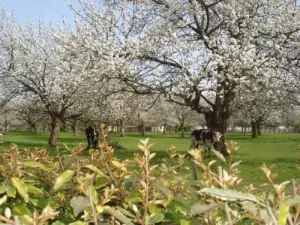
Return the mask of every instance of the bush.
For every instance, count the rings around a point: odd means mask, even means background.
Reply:
[[[300,187],[295,180],[287,181],[277,185],[274,180],[277,175],[272,173],[272,168],[265,165],[261,167],[269,182],[256,187],[252,185],[240,187],[241,180],[238,168],[240,162],[233,162],[233,155],[238,149],[237,143],[231,142],[228,148],[230,153],[228,159],[218,152],[214,151],[217,159],[210,161],[207,165],[203,161],[201,151],[195,149],[189,152],[190,156],[177,154],[175,147],[170,147],[167,158],[159,166],[151,163],[156,154],[150,152],[151,145],[147,139],[140,142],[139,146],[141,153],[135,155],[134,159],[121,161],[114,158],[114,149],[102,143],[99,150],[90,150],[88,154],[84,154],[84,147],[79,144],[76,148],[69,150],[69,155],[52,157],[45,149],[28,149],[20,152],[16,146],[12,146],[0,159],[0,212],[0,222],[7,224],[33,224],[37,225],[48,224],[58,225],[65,224],[77,225],[86,224],[177,224],[185,225],[200,224],[298,224],[300,220],[300,198],[299,193]],[[201,172],[201,176],[198,181],[194,181],[190,178],[192,173],[189,164],[191,158]]]

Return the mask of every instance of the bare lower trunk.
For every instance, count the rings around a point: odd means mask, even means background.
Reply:
[[[256,129],[257,127],[257,133],[258,135],[262,135],[261,128],[260,122],[259,124],[258,122]]]
[[[145,126],[143,121],[140,125],[140,132],[142,136],[145,136]]]
[[[251,122],[251,126],[252,138],[257,138],[257,124],[255,122]]]
[[[184,122],[183,120],[180,124],[181,133],[181,137],[184,138]]]
[[[50,137],[48,143],[50,147],[55,147],[57,145],[57,141],[58,135],[60,130],[61,122],[58,116],[53,115],[52,117],[51,115],[51,124]]]
[[[66,119],[64,119],[61,121],[60,130],[62,132],[66,132],[67,130],[67,123]]]
[[[221,112],[215,111],[213,112],[207,113],[205,116],[206,122],[209,129],[215,132],[220,132],[224,137],[221,142],[216,145],[215,146],[216,150],[217,150],[223,154],[224,156],[228,156],[229,154],[225,143],[227,130],[228,121],[228,117],[227,117],[223,114]]]
[[[120,122],[119,126],[121,127],[119,127],[120,137],[124,137],[125,135],[125,131],[124,120],[121,119]]]
[[[163,135],[167,134],[166,133],[166,124],[163,124]]]
[[[71,127],[73,132],[73,135],[76,136],[78,135],[78,124],[77,119],[74,119]]]

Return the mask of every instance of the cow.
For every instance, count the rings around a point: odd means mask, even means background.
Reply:
[[[94,148],[95,150],[98,146],[98,131],[92,126],[88,126],[85,130],[86,135],[87,139],[88,145],[87,149],[90,149],[92,145],[93,150]]]
[[[216,150],[219,150],[219,145],[222,140],[223,142],[224,136],[219,132],[214,132],[208,129],[204,129],[196,128],[192,130],[191,138],[190,149],[196,148],[200,147],[198,146],[203,144],[205,153],[207,156],[211,156],[210,155],[211,146],[213,145]]]

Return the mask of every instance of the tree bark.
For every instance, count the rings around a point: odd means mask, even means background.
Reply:
[[[119,122],[119,127],[120,137],[124,137],[125,135],[125,130],[124,121],[122,118]]]
[[[73,135],[76,136],[78,135],[78,123],[77,119],[74,119],[71,127],[73,132]]]
[[[61,124],[60,131],[62,132],[66,132],[67,130],[67,122],[65,118],[61,120]]]
[[[163,135],[167,134],[166,133],[166,126],[167,126],[164,122],[163,127]]]
[[[232,92],[228,91],[229,92],[224,95],[224,99],[217,95],[215,100],[215,104],[212,106],[212,110],[210,110],[204,113],[205,117],[206,123],[209,129],[214,132],[220,132],[224,137],[223,141],[221,141],[218,145],[218,149],[216,149],[224,155],[224,156],[228,156],[229,155],[225,142],[228,124],[229,116],[231,115],[233,107],[234,94]]]
[[[257,138],[257,126],[256,122],[251,122],[251,126],[252,138]]]
[[[183,119],[180,123],[181,135],[182,138],[184,138],[184,125],[185,121]]]
[[[144,122],[141,122],[140,127],[140,132],[142,136],[145,136],[145,127]]]
[[[257,130],[257,133],[260,137],[262,134],[261,129],[261,125],[259,121],[256,125],[257,127],[256,126]]]
[[[61,120],[60,119],[57,115],[53,114],[52,116],[51,114],[51,122],[50,135],[48,143],[50,147],[55,147],[57,144],[57,140],[60,129],[61,124]]]

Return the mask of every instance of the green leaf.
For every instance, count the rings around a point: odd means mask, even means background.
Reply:
[[[138,190],[137,188],[135,191],[131,193],[127,196],[125,197],[125,201],[130,205],[140,202],[140,197],[141,195],[139,191]]]
[[[45,170],[45,171],[49,171],[49,168],[48,168],[44,165],[41,163],[33,161],[29,161],[22,163],[27,167],[35,168],[39,168]]]
[[[2,185],[4,186],[0,186],[0,194],[2,194],[6,193],[8,197],[10,197],[15,198],[16,196],[16,189],[13,187],[9,185]]]
[[[13,215],[18,216],[26,215],[31,216],[32,216],[32,212],[24,205],[17,205],[12,208]]]
[[[51,223],[51,225],[66,225],[66,223],[62,223],[64,222],[57,220],[59,221],[55,221],[54,223]]]
[[[198,203],[194,204],[191,208],[191,215],[194,216],[198,214],[201,214],[212,210],[218,207],[217,205],[213,204],[203,204]]]
[[[284,203],[281,203],[279,209],[279,216],[278,221],[279,219],[279,225],[285,225],[287,220],[287,218],[289,214],[289,208],[290,206]]]
[[[29,198],[29,202],[36,207],[40,209],[44,209],[47,205],[49,201],[48,199],[40,198]]]
[[[11,186],[8,186],[7,192],[6,190],[7,196],[8,196],[12,198],[16,198],[16,192],[17,192],[15,187]]]
[[[129,189],[134,188],[135,183],[136,185],[137,179],[135,178],[128,178],[127,180],[126,178],[122,184],[123,188],[126,190],[131,190]]]
[[[8,188],[8,186],[6,185],[2,185],[4,186],[0,186],[0,194],[2,194],[6,192]]]
[[[88,225],[88,223],[86,222],[80,221],[76,221],[78,222],[69,223],[69,225]]]
[[[93,185],[91,188],[91,196],[94,204],[98,204],[98,200],[99,202],[98,198],[98,194],[95,188],[94,187]]]
[[[73,210],[74,216],[76,217],[82,212],[89,207],[90,207],[90,203],[88,198],[83,196],[79,196],[77,197],[73,197],[70,202],[70,204]]]
[[[28,188],[28,192],[34,194],[36,196],[43,197],[44,195],[44,194],[43,190],[34,186],[30,184],[26,184],[27,188]]]
[[[99,175],[103,177],[107,177],[101,170],[96,167],[92,165],[89,165],[85,166],[85,167],[91,170]]]
[[[184,217],[182,213],[175,211],[168,211],[170,212],[166,212],[165,215],[165,219],[169,221],[170,221],[171,224],[177,224],[179,220],[180,221]]]
[[[71,170],[67,170],[65,171],[60,175],[56,178],[54,185],[54,191],[56,191],[60,189],[60,188],[72,179],[72,178],[75,173],[75,172]]]
[[[27,203],[29,199],[28,190],[28,189],[25,183],[20,179],[16,177],[13,177],[11,178],[13,186],[17,189],[18,192],[22,197],[26,203]]]
[[[154,224],[162,222],[164,219],[164,214],[160,213],[156,214],[151,214],[149,217],[148,224]]]
[[[300,204],[300,196],[298,195],[294,197],[283,202],[286,204],[290,206],[294,206],[298,204]]]
[[[103,207],[105,212],[108,213],[114,217],[118,219],[118,220],[126,225],[134,225],[134,223],[127,217],[119,211],[116,210],[109,206],[105,206]]]
[[[98,177],[96,180],[94,185],[95,189],[99,189],[106,186],[110,181],[107,177]]]
[[[202,194],[203,193],[208,194],[214,197],[224,200],[234,201],[239,200],[247,200],[259,203],[258,199],[253,195],[251,194],[247,194],[243,193],[233,190],[229,190],[213,188],[205,188],[201,190],[196,193]]]
[[[192,223],[192,221],[190,220],[181,219],[180,221],[180,225],[191,225]]]
[[[285,225],[287,220],[287,218],[289,214],[289,210],[290,206],[294,206],[295,205],[300,204],[300,196],[296,196],[292,198],[285,201],[280,204],[279,209],[279,216],[278,221],[279,219],[279,225]]]
[[[160,213],[161,212],[161,208],[159,206],[152,204],[150,205],[149,206],[149,211],[154,214],[156,213]]]
[[[7,202],[7,195],[3,195],[5,196],[0,197],[0,207],[3,203]]]

